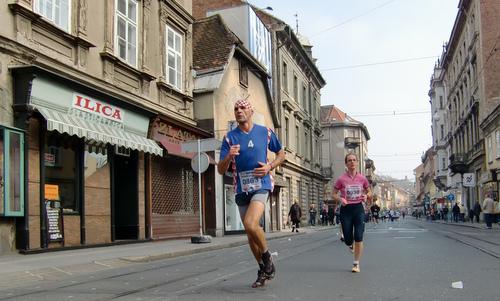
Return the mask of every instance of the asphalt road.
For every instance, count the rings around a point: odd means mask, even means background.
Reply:
[[[365,253],[361,263],[361,274],[351,274],[352,255],[346,246],[339,241],[336,229],[272,240],[270,244],[271,251],[276,252],[277,276],[263,288],[253,289],[249,286],[256,279],[256,266],[246,246],[230,248],[181,257],[144,263],[133,264],[122,267],[39,282],[35,285],[0,290],[0,300],[212,300],[437,300],[500,300],[499,278],[500,264],[500,232],[409,220],[395,223],[383,223],[376,227],[368,224],[365,234]],[[462,281],[463,289],[452,288],[452,282]]]

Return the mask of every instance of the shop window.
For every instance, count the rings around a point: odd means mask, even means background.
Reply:
[[[66,31],[66,32],[70,32],[71,6],[71,0],[34,0],[34,11],[42,16],[47,19],[58,27]]]
[[[85,182],[93,182],[100,183],[104,181],[109,181],[109,176],[103,172],[109,169],[108,162],[108,156],[105,154],[85,151],[84,162],[84,172]]]
[[[46,139],[44,159],[45,175],[45,184],[57,186],[59,200],[64,213],[79,213],[80,205],[78,194],[77,176],[79,171],[78,151],[82,142],[74,136],[70,136],[66,134],[59,134],[55,132],[48,132]]]
[[[0,215],[5,216],[24,216],[24,133],[12,129],[0,128],[0,208]]]

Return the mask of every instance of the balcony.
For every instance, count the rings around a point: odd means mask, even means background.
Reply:
[[[345,146],[348,148],[354,148],[358,147],[361,143],[361,138],[357,137],[345,137]]]
[[[332,173],[332,168],[326,167],[328,168],[321,168],[321,175],[326,178],[332,178],[333,172]]]
[[[475,144],[467,153],[467,159],[468,163],[471,163],[479,157],[485,155],[484,145],[482,139],[481,141]]]
[[[464,154],[456,153],[458,154],[452,154],[449,159],[450,159],[450,163],[449,166],[450,170],[454,173],[458,173],[462,174],[466,172],[467,171],[467,167],[466,160]]]

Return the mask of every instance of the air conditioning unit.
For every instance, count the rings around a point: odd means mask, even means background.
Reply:
[[[127,147],[115,145],[115,154],[118,155],[126,157],[130,157],[130,152],[131,152],[130,148],[125,148]]]

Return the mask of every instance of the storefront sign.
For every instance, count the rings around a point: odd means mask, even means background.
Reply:
[[[54,167],[56,162],[56,156],[55,154],[45,153],[44,158],[44,162],[45,166],[47,166]]]
[[[85,120],[123,129],[124,125],[124,113],[122,109],[118,107],[110,105],[106,103],[78,93],[73,93],[71,105],[68,111],[68,114]]]
[[[59,207],[59,202],[48,201],[46,204],[46,210],[47,232],[47,237],[49,242],[64,241],[64,235],[62,217],[62,208]]]
[[[198,137],[191,132],[186,130],[167,123],[160,120],[154,121],[152,133],[153,139],[161,143],[167,150],[171,154],[178,155],[182,155],[182,151],[181,146],[182,142],[192,140],[196,140]],[[190,158],[193,156],[191,154]]]
[[[59,186],[57,185],[49,184],[45,184],[44,189],[45,199],[48,200],[54,201],[55,200],[59,200]]]
[[[464,173],[463,176],[463,186],[466,187],[474,187],[476,184],[475,178],[475,174],[473,173]]]
[[[155,134],[156,134],[167,137],[173,142],[175,141],[179,143],[184,141],[193,140],[197,139],[197,136],[188,131],[166,123],[162,121],[157,121],[154,126]]]

